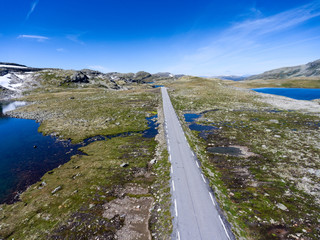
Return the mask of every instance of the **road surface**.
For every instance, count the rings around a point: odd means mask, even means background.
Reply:
[[[224,217],[219,214],[219,209],[212,191],[208,184],[208,180],[202,175],[200,164],[193,152],[190,148],[173,107],[165,87],[161,88],[165,121],[165,125],[169,155],[169,159],[171,162],[171,186],[173,206],[172,207],[172,213],[174,217],[173,224],[173,230],[172,239],[191,240],[231,240],[235,239]]]

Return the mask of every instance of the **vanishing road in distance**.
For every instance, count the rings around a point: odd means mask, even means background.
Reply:
[[[165,118],[165,126],[167,139],[167,143],[171,165],[171,187],[173,204],[172,211],[174,217],[173,224],[173,230],[172,239],[191,240],[233,240],[235,239],[226,220],[219,213],[219,209],[212,191],[208,184],[208,180],[203,175],[198,161],[193,152],[190,148],[180,124],[177,116],[172,105],[166,87],[161,87],[163,102],[163,106]]]

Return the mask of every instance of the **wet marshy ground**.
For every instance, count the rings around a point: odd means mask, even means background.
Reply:
[[[243,155],[241,150],[239,148],[235,147],[208,147],[207,151],[208,150],[211,153],[227,154],[230,155],[235,156],[239,156]]]
[[[47,172],[69,161],[72,156],[78,154],[84,154],[78,149],[96,141],[101,141],[118,137],[125,137],[134,134],[141,134],[146,138],[152,138],[156,136],[158,132],[157,127],[157,115],[146,118],[148,125],[148,129],[143,131],[121,133],[113,135],[91,137],[78,144],[72,144],[70,140],[60,140],[56,137],[46,136],[38,132],[40,124],[33,120],[21,119],[7,117],[3,113],[0,119],[0,151],[1,155],[0,162],[0,203],[13,203],[19,199],[19,194],[25,190],[29,186],[38,181]],[[7,105],[0,107],[6,109]]]
[[[202,114],[186,113],[184,116],[185,120],[189,125],[190,130],[197,131],[199,132],[199,134],[202,138],[206,138],[206,137],[212,130],[216,130],[219,129],[218,127],[209,125],[200,124],[195,121],[202,116]]]
[[[211,180],[225,189],[229,199],[224,202],[226,209],[237,208],[234,213],[241,222],[245,222],[252,233],[256,232],[256,239],[292,239],[288,236],[299,236],[301,232],[316,236],[319,232],[319,223],[316,219],[317,214],[308,214],[320,211],[315,199],[297,187],[294,180],[289,181],[280,174],[284,165],[292,166],[287,155],[292,153],[300,154],[310,148],[309,159],[315,152],[316,147],[310,146],[310,141],[306,147],[302,147],[302,139],[295,139],[299,134],[306,134],[309,138],[311,133],[319,130],[319,122],[316,118],[304,116],[291,111],[282,111],[275,109],[241,109],[229,111],[225,113],[218,111],[212,111],[207,114],[184,114],[185,120],[189,125],[190,130],[198,130],[198,137],[202,138],[206,150],[211,171],[219,173],[219,177]],[[209,130],[204,128],[192,129],[192,124],[199,125],[199,123],[214,127]],[[317,166],[309,163],[303,167]],[[223,116],[228,114],[228,119]]]

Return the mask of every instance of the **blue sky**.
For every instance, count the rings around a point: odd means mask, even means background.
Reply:
[[[35,67],[54,67],[68,69],[92,68],[102,71],[135,72],[143,70],[153,73],[163,71],[205,76],[254,74],[279,67],[303,64],[320,58],[320,1],[286,0],[253,1],[249,0],[238,1],[176,0],[149,1],[143,0],[120,0],[116,1],[102,0],[70,0],[66,1],[58,0],[2,0],[0,20],[0,61],[20,63]]]

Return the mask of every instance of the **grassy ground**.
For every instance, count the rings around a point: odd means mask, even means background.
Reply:
[[[262,79],[250,80],[237,82],[233,81],[226,81],[226,83],[232,86],[244,88],[251,88],[272,87],[293,88],[320,88],[320,79],[318,78],[294,78],[292,79],[267,79],[269,80]]]
[[[190,145],[194,148],[202,162],[206,174],[228,219],[232,224],[234,232],[238,239],[318,239],[320,235],[319,228],[320,210],[319,206],[320,198],[319,189],[320,157],[319,117],[311,115],[285,111],[274,111],[273,107],[260,102],[257,96],[245,91],[238,91],[224,85],[224,81],[185,77],[176,82],[168,84],[173,104],[181,119],[187,132]],[[218,129],[208,133],[201,138],[196,131],[191,131],[183,121],[183,114],[187,112],[198,113],[207,110],[215,110],[204,113],[197,123],[214,126]],[[228,147],[226,146],[248,147],[247,151],[254,153],[250,156],[234,156],[209,152],[208,147]]]
[[[150,215],[149,211],[155,203],[159,206],[163,207],[161,190],[168,188],[165,172],[169,170],[165,153],[162,149],[155,165],[150,165],[150,160],[155,158],[158,142],[153,138],[144,138],[139,133],[126,137],[117,137],[109,140],[94,142],[82,148],[84,155],[76,155],[67,163],[49,172],[42,177],[41,181],[29,187],[21,196],[21,201],[11,205],[0,205],[0,238],[29,239],[90,239],[96,237],[111,239],[125,235],[129,239],[141,238],[146,240],[150,234],[148,228]],[[39,90],[23,98],[23,100],[35,102],[33,104],[18,110],[15,115],[21,117],[35,119],[42,121],[39,131],[48,134],[53,134],[77,142],[83,141],[85,138],[98,135],[107,135],[132,131],[136,132],[147,128],[146,117],[156,114],[159,103],[160,95],[158,90],[149,90],[142,87],[137,87],[133,90],[121,91],[107,91],[97,88],[75,89],[68,89],[62,88],[47,90]],[[158,214],[161,218],[156,218],[152,223],[152,230],[164,226],[170,229],[171,217],[169,212],[165,210]],[[110,219],[110,205],[120,208],[120,201],[127,201],[126,207],[127,211],[123,214],[116,214]],[[134,218],[136,212],[147,228],[128,219]],[[128,163],[129,167],[121,167],[121,163]],[[145,214],[142,213],[146,206]],[[161,181],[160,187],[157,181]]]
[[[123,91],[107,91],[97,88],[88,88],[84,89],[60,89],[52,93],[44,92],[29,95],[21,99],[22,100],[36,103],[20,109],[15,112],[15,116],[34,119],[42,122],[39,130],[45,134],[52,134],[57,135],[61,138],[70,138],[75,142],[79,142],[86,138],[98,135],[109,135],[123,132],[144,130],[146,127],[146,122],[145,117],[153,114],[156,102],[160,95],[155,95],[156,90],[149,90],[149,92],[144,89],[140,89]]]

